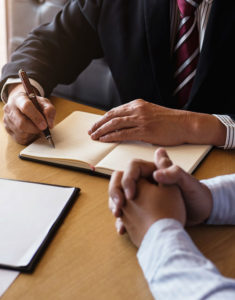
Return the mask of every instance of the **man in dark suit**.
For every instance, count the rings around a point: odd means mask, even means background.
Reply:
[[[192,86],[183,106],[179,106],[177,95],[174,95],[175,80],[174,75],[174,47],[177,36],[177,29],[182,21],[176,1],[150,0],[74,0],[69,2],[53,21],[34,30],[17,50],[13,53],[11,61],[3,69],[1,82],[2,98],[6,102],[4,119],[6,130],[20,143],[27,143],[35,138],[37,134],[47,126],[42,116],[34,107],[25,94],[22,85],[16,80],[19,67],[23,67],[28,73],[40,96],[38,100],[41,104],[50,127],[52,127],[56,110],[46,98],[58,83],[71,83],[93,58],[105,57],[108,63],[122,100],[125,104],[111,110],[96,124],[90,129],[91,138],[103,141],[138,140],[165,145],[175,145],[185,143],[210,144],[227,148],[235,147],[235,128],[233,118],[235,114],[235,106],[233,102],[233,79],[229,71],[235,68],[235,47],[232,42],[235,34],[235,3],[231,0],[225,2],[220,0],[178,0],[179,4],[197,6],[195,22],[193,23],[199,32],[199,41],[200,57],[191,82]]]

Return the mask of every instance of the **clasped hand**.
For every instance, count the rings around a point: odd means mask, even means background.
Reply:
[[[132,161],[124,172],[117,171],[112,174],[109,186],[109,207],[116,219],[116,223],[117,231],[122,235],[126,230],[134,244],[139,247],[144,236],[151,225],[158,220],[165,218],[169,218],[177,220],[183,225],[195,225],[204,222],[210,215],[212,208],[212,196],[209,189],[203,184],[177,166],[173,165],[166,152],[162,147],[156,151],[153,163],[140,160],[136,160]]]

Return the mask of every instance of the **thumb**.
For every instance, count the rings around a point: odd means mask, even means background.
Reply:
[[[195,178],[178,166],[174,165],[172,165],[172,166],[166,169],[164,169],[158,170],[153,173],[153,176],[155,180],[162,184],[177,184],[183,193],[184,194],[190,192],[191,192],[198,187],[198,182]]]
[[[158,182],[164,184],[177,184],[181,186],[182,184],[183,186],[186,184],[187,180],[187,174],[179,167],[175,165],[173,165],[169,167],[168,168],[156,170],[153,174],[154,179]]]
[[[162,169],[168,168],[169,167],[173,164],[168,155],[165,149],[163,148],[159,148],[155,151],[154,158],[154,162],[157,170]]]

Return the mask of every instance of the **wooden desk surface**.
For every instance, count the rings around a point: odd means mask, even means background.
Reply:
[[[7,290],[2,299],[33,300],[40,299],[62,299],[107,300],[152,299],[140,268],[136,259],[136,248],[132,245],[127,236],[117,236],[114,226],[114,219],[108,209],[107,193],[108,179],[93,176],[78,172],[21,160],[17,157],[23,146],[17,144],[7,134],[1,121],[0,128],[0,177],[42,182],[46,183],[76,186],[81,187],[81,193],[78,199],[38,264],[33,274],[20,274],[11,287]],[[211,227],[199,226],[188,230],[192,238],[203,253],[214,262],[223,274],[235,278],[235,269],[233,265],[235,258],[235,227]],[[195,175],[198,179],[235,172],[235,151],[226,151],[214,149],[196,171]],[[82,110],[97,113],[102,113],[101,111],[58,98],[53,98],[54,103],[57,108],[57,114],[56,123],[75,110]],[[2,121],[2,102],[0,108],[0,116]]]

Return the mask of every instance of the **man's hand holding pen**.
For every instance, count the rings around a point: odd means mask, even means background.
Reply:
[[[47,127],[47,123],[49,128],[53,128],[54,121],[56,112],[55,108],[51,102],[46,98],[37,96],[37,100],[43,112],[44,116],[39,112],[27,95],[24,88],[22,84],[9,85],[8,96],[8,100],[4,107],[4,121],[5,127],[8,133],[19,143],[24,145],[29,143],[36,139]],[[46,124],[45,118],[47,122]]]

